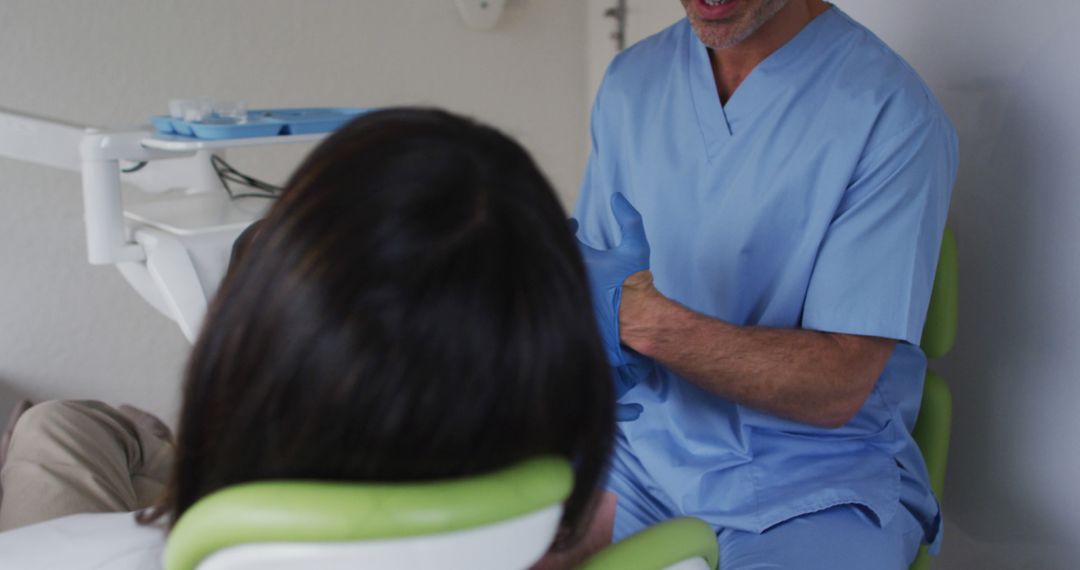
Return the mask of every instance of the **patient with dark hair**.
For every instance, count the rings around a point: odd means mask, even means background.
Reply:
[[[540,455],[565,457],[575,468],[574,488],[565,505],[559,549],[579,542],[591,518],[614,435],[613,388],[590,305],[583,262],[553,190],[527,153],[515,142],[491,128],[436,110],[398,109],[366,114],[323,141],[295,172],[277,203],[239,240],[230,269],[213,302],[188,364],[175,443],[164,427],[134,410],[118,410],[96,402],[48,402],[29,408],[16,424],[1,476],[6,495],[0,505],[0,528],[9,529],[77,513],[138,511],[146,525],[129,524],[128,533],[158,533],[156,541],[130,541],[101,556],[129,556],[133,543],[149,549],[157,565],[163,531],[203,497],[232,485],[267,479],[297,479],[393,482],[440,480],[488,473]],[[77,542],[79,533],[67,527],[63,536]]]

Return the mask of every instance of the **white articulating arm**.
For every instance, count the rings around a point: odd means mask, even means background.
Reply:
[[[148,228],[142,228],[136,232],[136,238],[147,252],[146,268],[169,312],[180,328],[185,337],[192,341],[196,338],[207,308],[207,297],[190,257],[180,241],[165,233]]]
[[[224,274],[233,241],[246,225],[261,215],[268,203],[234,202],[227,196],[210,158],[222,155],[227,148],[270,144],[319,142],[327,133],[219,140],[208,140],[156,135],[148,128],[100,130],[51,119],[0,109],[0,156],[70,171],[81,172],[88,258],[90,264],[115,264],[129,283],[150,304],[177,323],[188,340],[195,340],[209,300]],[[152,193],[178,188],[187,190],[181,198],[123,207],[122,182]]]
[[[59,120],[18,113],[0,108],[0,156],[65,170],[78,172],[82,168],[79,153],[79,143],[87,127],[68,123]]]
[[[82,163],[84,203],[87,237],[88,257],[90,264],[110,264],[142,260],[146,257],[142,248],[127,239],[124,221],[124,210],[122,201],[120,161],[141,162],[190,156],[195,152],[163,151],[144,147],[140,142],[150,134],[142,130],[113,132],[90,130],[83,136],[79,147]]]
[[[221,189],[209,161],[212,151],[147,148],[140,143],[152,134],[142,129],[108,132],[53,119],[0,109],[0,156],[69,171],[81,172],[88,257],[91,264],[116,264],[134,289],[157,309],[177,322],[188,339],[194,339],[205,310],[207,296],[188,253],[175,237],[147,228],[132,228],[126,222],[121,190],[121,164],[159,161],[125,177],[124,181],[151,192],[158,192],[173,188],[193,188],[204,191]]]

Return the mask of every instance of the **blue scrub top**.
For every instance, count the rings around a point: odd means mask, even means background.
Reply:
[[[677,510],[722,527],[758,532],[796,516],[841,504],[863,504],[884,525],[903,505],[923,521],[930,542],[939,537],[939,508],[930,490],[926,468],[911,434],[921,400],[926,361],[919,345],[957,164],[957,136],[944,111],[915,72],[873,34],[833,6],[755,68],[723,107],[719,101],[706,48],[685,20],[621,53],[609,67],[592,112],[592,152],[576,212],[584,240],[594,247],[613,247],[621,239],[610,208],[610,194],[622,191],[643,215],[656,286],[663,294],[697,312],[738,325],[796,328],[890,338],[901,341],[858,416],[840,429],[824,429],[779,418],[708,393],[663,366],[620,401],[644,405],[640,420],[621,424],[619,452],[636,467],[636,483]]]

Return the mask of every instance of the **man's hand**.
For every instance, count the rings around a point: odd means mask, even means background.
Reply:
[[[615,193],[611,200],[613,212],[622,234],[622,239],[618,246],[607,250],[595,249],[578,240],[579,246],[586,265],[596,319],[600,330],[606,354],[611,365],[617,367],[631,363],[621,347],[618,317],[623,282],[631,275],[649,268],[649,246],[645,236],[643,222],[640,214],[621,193]],[[577,221],[571,219],[571,227],[576,235]]]
[[[645,235],[643,221],[640,214],[620,192],[612,196],[612,209],[623,237],[618,246],[607,250],[599,250],[591,247],[578,240],[580,249],[586,265],[595,314],[607,358],[614,370],[617,399],[627,392],[652,370],[652,361],[621,345],[619,329],[619,312],[623,282],[632,274],[648,269],[650,249]],[[618,421],[630,421],[638,418],[641,412],[641,405],[619,405],[616,411]],[[571,220],[572,232],[577,233],[577,220]]]
[[[895,348],[896,340],[794,329],[777,329],[749,326],[736,326],[692,311],[665,297],[654,288],[651,272],[642,271],[625,280],[620,310],[622,338],[626,352],[637,350],[663,364],[704,389],[733,401],[789,419],[823,427],[836,428],[848,422],[860,410]]]

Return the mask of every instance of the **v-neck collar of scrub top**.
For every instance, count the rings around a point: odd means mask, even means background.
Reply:
[[[791,39],[768,56],[750,71],[725,104],[721,106],[707,49],[690,26],[686,26],[691,41],[688,59],[690,89],[697,118],[701,129],[707,155],[710,161],[715,158],[720,148],[736,134],[732,125],[742,118],[749,117],[769,101],[768,91],[783,88],[784,74],[776,72],[800,57],[821,33],[840,13],[834,5],[813,19]]]

